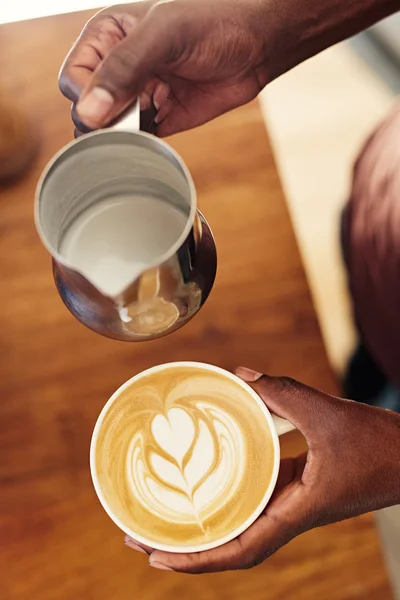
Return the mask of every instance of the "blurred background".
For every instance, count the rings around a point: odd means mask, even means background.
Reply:
[[[268,87],[261,96],[261,100],[283,181],[293,222],[319,316],[329,356],[335,369],[341,373],[354,345],[354,336],[341,263],[337,231],[338,216],[347,195],[353,163],[366,137],[386,114],[400,89],[400,15],[395,15],[353,39],[328,50],[290,72]],[[95,8],[99,5],[98,0],[39,0],[29,4],[24,1],[9,3],[3,2],[0,7],[0,24],[45,16]],[[118,4],[128,3],[124,0]]]
[[[369,30],[318,55],[271,84],[261,95],[261,102],[278,164],[292,220],[329,358],[336,373],[341,377],[356,344],[356,336],[339,240],[339,224],[340,214],[349,191],[354,163],[368,136],[386,115],[400,92],[400,13],[381,22]],[[400,599],[400,507],[394,507],[377,513],[376,519],[395,595]]]
[[[394,16],[355,38],[326,51],[271,84],[260,96],[262,109],[272,142],[297,240],[307,274],[329,358],[336,373],[340,376],[355,345],[355,336],[339,245],[339,215],[348,194],[354,160],[368,135],[389,110],[400,90],[400,16]],[[95,0],[37,0],[33,3],[13,1],[0,3],[0,24],[57,14],[95,8],[99,3]],[[14,112],[13,107],[7,107],[7,73],[0,69],[0,78],[3,87],[2,118],[0,125],[5,132],[12,129],[15,141],[23,151],[17,152],[19,159],[9,168],[19,175],[34,159],[36,143],[34,135],[28,135],[24,143],[22,131],[29,130],[12,124]],[[400,565],[400,549],[394,533],[399,533],[400,516],[396,512],[386,511],[380,522],[389,569],[397,554]],[[394,588],[400,594],[399,574],[394,569],[391,575]],[[18,124],[24,123],[25,115],[22,111],[18,116]],[[0,156],[11,155],[8,146],[3,152]]]
[[[348,194],[354,162],[368,136],[388,112],[400,88],[400,15],[395,15],[349,41],[331,48],[303,64],[270,85],[261,96],[265,115],[273,142],[295,229],[312,290],[329,356],[336,372],[342,373],[355,342],[353,328],[339,246],[338,225],[340,212]]]
[[[311,286],[330,360],[338,373],[342,372],[355,342],[338,241],[338,219],[347,195],[354,161],[366,138],[388,111],[400,89],[400,15],[394,15],[351,40],[331,48],[303,64],[270,85],[260,96],[264,115],[268,125],[298,241]],[[0,8],[0,24],[45,16],[96,8],[99,4],[98,0],[39,0],[30,4],[23,1],[10,3],[3,2]],[[118,4],[128,3],[124,0]]]

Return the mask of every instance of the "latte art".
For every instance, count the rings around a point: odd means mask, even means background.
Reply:
[[[265,423],[264,413],[248,392],[229,379],[217,373],[192,367],[175,367],[144,376],[124,390],[102,420],[97,439],[95,462],[96,473],[105,500],[116,517],[128,528],[144,538],[157,544],[176,546],[206,545],[241,527],[251,516],[262,501],[272,477],[274,451],[270,432]]]
[[[237,492],[243,475],[245,446],[243,434],[233,417],[220,408],[206,402],[195,402],[190,412],[182,407],[170,409],[166,416],[159,414],[154,417],[151,423],[152,442],[156,444],[146,451],[143,434],[138,433],[133,439],[128,450],[127,470],[131,485],[131,492],[143,506],[165,520],[172,522],[198,525],[206,535],[205,524],[212,514],[222,509],[231,496]]]

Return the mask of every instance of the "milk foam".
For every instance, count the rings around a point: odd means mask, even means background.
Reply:
[[[274,461],[274,450],[270,432],[261,409],[248,392],[232,381],[218,374],[192,367],[178,368],[158,372],[138,380],[123,392],[104,417],[97,437],[96,472],[105,498],[114,514],[133,531],[147,540],[174,546],[207,544],[240,527],[254,512],[262,501],[271,479]]]
[[[232,495],[236,493],[243,475],[245,459],[245,441],[242,433],[233,416],[221,409],[206,402],[195,403],[197,410],[192,416],[185,408],[172,408],[164,415],[158,414],[152,418],[151,431],[155,445],[149,456],[147,461],[141,450],[141,435],[135,436],[130,445],[127,460],[127,468],[131,492],[144,507],[169,522],[188,523],[198,523],[203,530],[203,521],[226,505]]]
[[[66,232],[61,242],[59,252],[73,267],[79,271],[104,294],[114,296],[120,293],[145,270],[156,263],[159,258],[173,246],[183,232],[188,218],[173,206],[164,201],[153,197],[133,196],[119,196],[114,198],[109,198],[88,208],[75,219]]]

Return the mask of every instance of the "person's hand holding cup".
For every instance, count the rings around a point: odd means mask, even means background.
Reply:
[[[126,534],[126,545],[149,555],[150,566],[187,573],[199,573],[249,568],[260,563],[296,536],[310,529],[400,502],[399,458],[400,454],[400,416],[388,411],[330,396],[286,378],[273,378],[239,367],[236,377],[216,367],[194,363],[173,363],[154,368],[135,377],[118,390],[103,409],[94,432],[91,450],[91,467],[96,490],[105,509]],[[274,421],[269,411],[289,421],[303,433],[308,445],[308,452],[300,457],[280,460],[277,431],[291,428],[282,418]]]

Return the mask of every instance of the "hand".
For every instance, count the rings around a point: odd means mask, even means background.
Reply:
[[[153,104],[158,111],[155,121],[158,125],[157,135],[164,136],[197,126],[256,97],[267,81],[263,38],[259,30],[258,0],[234,0],[195,2],[191,0],[177,0],[173,2],[156,3],[149,1],[107,8],[91,19],[67,57],[61,70],[59,83],[62,93],[73,102],[73,119],[79,132],[102,127],[110,123],[140,95],[141,110],[149,109]]]
[[[267,507],[255,523],[236,539],[218,548],[209,551],[190,554],[173,554],[141,547],[133,540],[126,538],[126,545],[148,552],[150,565],[158,568],[188,573],[200,573],[249,568],[258,565],[290,540],[307,530],[392,505],[400,503],[400,416],[393,412],[333,397],[291,380],[267,377],[241,367],[236,374],[251,384],[271,411],[293,423],[305,436],[309,449],[307,453],[297,458],[282,460],[277,487]]]

